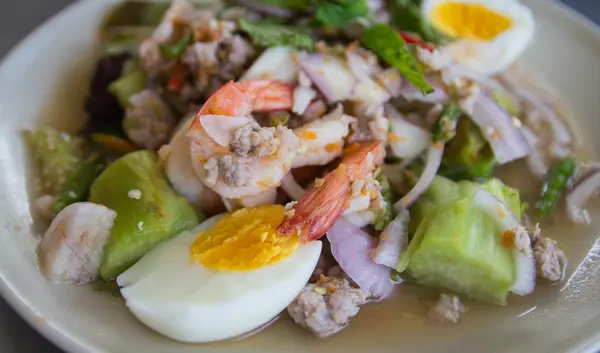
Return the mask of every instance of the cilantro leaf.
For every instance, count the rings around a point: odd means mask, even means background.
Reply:
[[[363,32],[361,40],[364,46],[372,51],[388,64],[395,68],[416,88],[424,94],[429,93],[433,91],[432,87],[426,82],[424,77],[415,58],[408,49],[405,42],[396,30],[389,26],[384,24],[377,24]]]
[[[421,1],[415,0],[393,0],[389,2],[388,8],[391,16],[391,24],[403,31],[410,32],[417,34],[421,37],[422,40],[435,44],[440,44],[444,38],[442,34],[437,30],[433,26],[422,14],[421,9]]]
[[[252,23],[241,19],[239,23],[241,29],[251,37],[254,44],[262,47],[285,46],[291,46],[300,49],[312,50],[314,42],[310,36],[300,30],[290,27],[281,25]]]
[[[363,17],[367,17],[369,14],[369,9],[366,0],[331,0],[329,1],[322,1],[317,3],[315,16],[318,21],[327,26],[335,28],[345,28],[352,22],[358,18]]]

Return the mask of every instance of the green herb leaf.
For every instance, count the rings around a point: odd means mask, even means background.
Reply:
[[[187,32],[180,40],[180,41],[172,45],[161,45],[160,48],[163,55],[168,58],[176,58],[180,56],[185,50],[188,45],[192,43],[193,39],[192,33]]]
[[[313,39],[307,34],[301,31],[291,27],[280,25],[263,24],[253,23],[244,20],[240,20],[239,24],[242,31],[246,32],[252,39],[254,44],[264,47],[283,46],[290,46],[300,49],[312,50],[314,44]]]
[[[309,7],[311,2],[306,0],[262,0],[263,3],[273,6],[279,7],[296,10],[305,10]]]
[[[316,19],[324,25],[335,28],[345,28],[352,22],[361,17],[367,17],[369,14],[369,9],[365,0],[333,0],[331,1],[321,2],[317,3],[317,9],[315,15]]]
[[[380,182],[381,192],[382,196],[385,202],[385,208],[377,213],[374,217],[373,221],[373,225],[375,229],[379,231],[383,231],[394,218],[392,210],[393,204],[393,198],[394,196],[392,191],[388,180],[384,173],[380,170],[375,172],[375,179]]]
[[[422,16],[421,7],[421,1],[409,0],[394,0],[389,2],[388,8],[391,16],[391,24],[403,31],[410,32],[417,34],[425,41],[435,44],[439,44],[444,40],[444,36],[438,31],[434,27],[427,19]]]
[[[387,63],[399,70],[402,75],[416,88],[424,94],[429,93],[433,91],[432,87],[426,82],[423,74],[415,58],[408,49],[405,42],[396,30],[389,26],[384,24],[376,24],[376,25],[364,31],[361,40],[365,47],[371,50]]]

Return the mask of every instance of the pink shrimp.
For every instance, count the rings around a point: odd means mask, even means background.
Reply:
[[[253,112],[263,112],[292,109],[294,85],[270,80],[253,80],[237,82],[230,81],[220,88],[210,97],[195,117],[186,135],[191,138],[191,161],[196,174],[208,187],[225,198],[238,199],[256,195],[278,186],[281,180],[289,171],[298,149],[298,141],[293,132],[286,127],[269,128],[259,126],[250,115]]]
[[[385,152],[384,148],[385,144],[381,141],[375,141],[363,145],[357,150],[348,154],[337,168],[325,176],[322,182],[315,183],[312,189],[303,196],[294,207],[294,212],[292,216],[285,219],[278,228],[278,232],[282,234],[292,234],[296,231],[300,237],[301,242],[307,242],[320,238],[342,215],[348,207],[351,197],[351,189],[352,181],[362,178],[382,162]]]

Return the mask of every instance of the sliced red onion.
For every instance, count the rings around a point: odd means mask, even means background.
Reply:
[[[544,179],[546,176],[549,169],[545,162],[542,154],[539,149],[539,137],[530,129],[526,126],[522,126],[521,129],[523,135],[531,147],[531,152],[527,160],[528,166],[530,170],[534,175],[540,179]]]
[[[511,90],[539,112],[539,117],[546,120],[551,126],[555,140],[563,144],[567,144],[571,143],[572,139],[571,135],[568,129],[561,119],[550,106],[534,93],[526,89],[523,89],[523,85],[518,82],[509,75],[504,75],[503,80]]]
[[[302,115],[306,110],[310,104],[313,99],[317,96],[317,92],[312,89],[308,87],[301,86],[297,86],[294,90],[293,97],[293,104],[292,111],[297,114]]]
[[[490,144],[499,163],[504,164],[528,156],[531,151],[531,147],[518,127],[514,124],[511,116],[494,101],[483,94],[479,94],[475,102],[473,112],[471,116],[472,120],[480,127],[484,136]]]
[[[384,266],[374,263],[369,256],[371,250],[375,248],[377,242],[371,236],[359,228],[340,218],[327,233],[327,237],[331,245],[331,250],[334,257],[346,274],[362,289],[369,292],[373,296],[379,299],[383,299],[389,295],[393,288],[393,284],[390,279],[390,269]]]
[[[473,202],[496,223],[500,227],[503,232],[510,231],[515,232],[515,246],[512,251],[515,262],[515,270],[516,272],[515,281],[509,290],[518,295],[526,295],[531,294],[535,291],[536,268],[535,260],[531,245],[531,241],[529,235],[524,231],[522,232],[516,231],[522,228],[521,224],[506,205],[492,194],[483,188],[478,188],[473,195]]]
[[[410,207],[429,187],[433,181],[441,164],[444,148],[444,144],[433,144],[429,149],[428,155],[425,167],[423,172],[415,186],[401,199],[393,205],[395,209],[398,213],[404,208]]]
[[[300,199],[306,192],[304,188],[300,185],[296,181],[291,172],[282,179],[281,183],[281,187],[292,200],[296,201]]]
[[[394,155],[407,161],[408,163],[420,155],[430,146],[431,140],[429,132],[420,127],[405,120],[402,114],[395,109],[391,104],[385,104],[385,113],[390,123],[391,131],[388,135],[388,142]]]
[[[572,222],[579,223],[590,223],[591,221],[589,213],[585,208],[585,206],[591,197],[597,194],[600,189],[600,172],[596,172],[589,176],[585,177],[582,181],[575,185],[571,192],[567,196],[566,201],[567,215]]]
[[[371,254],[373,262],[390,268],[395,269],[401,254],[406,248],[408,244],[408,226],[410,219],[410,215],[407,209],[402,209],[395,218],[386,228],[381,234],[378,246]]]
[[[393,98],[397,97],[401,94],[403,85],[403,81],[401,76],[398,70],[394,68],[389,68],[375,74],[375,78],[379,84],[381,84],[389,93]]]
[[[361,56],[357,53],[353,51],[346,51],[346,57],[348,66],[352,73],[358,78],[367,78],[371,76],[375,71],[375,66],[371,65]]]
[[[436,104],[439,103],[444,103],[448,101],[449,97],[447,93],[440,87],[434,83],[430,80],[427,81],[434,90],[430,94],[424,95],[416,88],[411,84],[405,81],[400,90],[399,95],[408,101],[417,101]]]
[[[341,59],[335,56],[317,53],[318,54],[306,54],[301,56],[300,61],[301,68],[325,97],[329,103],[346,100],[350,96],[356,80],[346,63]]]
[[[236,0],[237,3],[241,5],[249,8],[253,10],[274,16],[281,17],[289,17],[293,16],[293,12],[291,10],[281,7],[268,5],[263,2],[259,0]]]

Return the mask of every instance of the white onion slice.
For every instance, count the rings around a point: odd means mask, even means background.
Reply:
[[[405,82],[400,89],[399,95],[408,101],[417,101],[436,104],[443,103],[447,102],[449,98],[448,94],[442,89],[434,84],[430,81],[429,83],[434,90],[434,91],[426,95],[424,95],[410,83]]]
[[[300,67],[296,58],[297,52],[294,48],[282,46],[272,47],[264,51],[260,56],[244,74],[239,80],[250,80],[265,79],[276,80],[289,83],[295,83],[297,78]]]
[[[523,89],[522,85],[509,75],[503,76],[503,80],[511,90],[526,102],[539,111],[539,117],[546,120],[551,126],[555,140],[556,140],[562,144],[569,144],[572,140],[571,134],[566,126],[551,107],[534,93],[526,89]]]
[[[404,160],[408,163],[421,154],[427,149],[431,141],[430,134],[424,129],[405,120],[402,114],[397,111],[390,103],[384,106],[386,115],[390,122],[391,132],[388,137],[388,142],[394,155]]]
[[[509,290],[518,295],[527,295],[533,293],[535,289],[536,269],[535,260],[529,236],[525,235],[519,242],[521,250],[514,247],[512,251],[515,263],[516,276],[515,281]],[[500,227],[503,232],[508,231],[515,231],[521,227],[519,220],[515,217],[507,206],[492,194],[483,188],[478,188],[473,195],[473,202],[496,223]]]
[[[428,155],[425,167],[423,172],[415,186],[401,199],[394,204],[394,208],[398,213],[404,208],[410,207],[429,187],[433,181],[441,164],[444,148],[444,144],[433,144],[429,149]]]
[[[566,199],[566,209],[568,217],[572,222],[579,223],[590,223],[591,219],[589,214],[585,207],[590,198],[597,194],[600,189],[600,172],[597,172],[587,177],[577,184],[569,194]]]
[[[292,200],[296,201],[300,199],[306,192],[304,188],[300,185],[296,181],[291,172],[290,172],[282,179],[281,183],[281,187]]]
[[[341,59],[332,55],[320,54],[305,54],[300,57],[300,64],[302,69],[314,84],[325,97],[329,103],[333,103],[337,101],[347,100],[350,96],[356,80],[346,63]]]
[[[278,17],[289,17],[293,16],[293,12],[291,10],[281,7],[268,5],[263,2],[259,0],[236,0],[236,2],[243,6],[247,7],[253,10]]]
[[[394,269],[395,269],[401,254],[406,248],[408,244],[408,226],[410,219],[410,215],[408,210],[402,209],[381,234],[379,243],[377,247],[372,253],[372,258],[375,263]]]
[[[531,129],[526,126],[522,126],[521,129],[523,135],[531,147],[531,153],[527,159],[527,163],[530,170],[533,174],[541,180],[545,178],[549,169],[545,162],[542,154],[539,148],[540,139]]]
[[[505,164],[518,159],[528,156],[531,151],[531,147],[518,127],[514,124],[510,115],[495,102],[487,96],[480,94],[475,102],[473,112],[471,116],[472,120],[480,127],[484,136],[492,148],[497,160],[501,164]]]
[[[393,288],[393,284],[390,279],[390,269],[384,266],[375,263],[371,260],[370,255],[371,250],[375,248],[377,242],[370,235],[343,219],[339,219],[327,233],[327,237],[330,242],[332,254],[340,266],[349,277],[362,289],[368,292],[373,296],[379,299],[383,299],[389,295]]]
[[[316,91],[308,87],[301,86],[297,86],[294,90],[293,97],[293,104],[292,111],[297,114],[301,115],[304,114],[311,102],[317,95]]]

